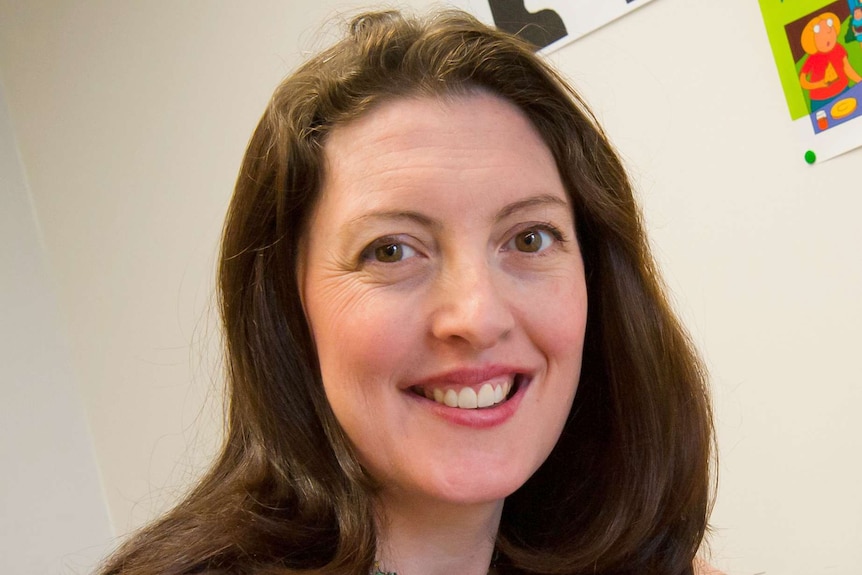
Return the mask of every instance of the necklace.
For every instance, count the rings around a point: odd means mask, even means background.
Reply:
[[[392,572],[384,571],[380,569],[379,561],[375,561],[374,565],[368,575],[397,575],[397,572]],[[488,573],[496,573],[492,563],[492,568]]]
[[[370,575],[397,575],[397,573],[395,572],[385,572],[380,569],[379,562],[375,562],[373,567],[370,573]]]

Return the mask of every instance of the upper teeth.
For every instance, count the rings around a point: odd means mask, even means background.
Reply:
[[[472,409],[488,407],[502,402],[506,397],[511,389],[512,383],[508,377],[504,382],[494,384],[486,383],[479,388],[478,393],[471,387],[463,387],[460,391],[450,388],[424,388],[423,392],[426,397],[449,407],[467,409]]]

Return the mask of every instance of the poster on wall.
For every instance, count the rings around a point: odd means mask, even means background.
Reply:
[[[518,35],[539,48],[541,52],[552,52],[620,17],[652,1],[653,0],[451,0],[452,4],[471,13],[481,20],[502,30]]]
[[[798,129],[805,161],[811,164],[829,159],[862,145],[862,0],[759,0],[767,33],[791,117]]]

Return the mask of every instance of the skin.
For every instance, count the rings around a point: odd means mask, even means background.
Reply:
[[[827,21],[824,20],[819,23],[819,32],[817,28],[814,35],[815,43],[818,50],[823,53],[831,51],[837,42],[837,30],[835,26],[829,26]]]
[[[496,96],[480,91],[452,98],[406,98],[384,103],[353,123],[334,129],[325,146],[326,172],[323,188],[303,243],[300,276],[303,303],[316,343],[326,395],[336,416],[369,472],[383,485],[378,502],[381,567],[408,574],[487,574],[504,499],[533,475],[555,445],[570,410],[579,377],[587,311],[587,299],[583,265],[575,233],[572,208],[549,149],[520,110]],[[490,409],[467,410],[443,406],[416,393],[417,383],[457,389],[480,385],[486,372],[495,381],[511,378],[499,371],[517,373],[521,383],[515,396]]]

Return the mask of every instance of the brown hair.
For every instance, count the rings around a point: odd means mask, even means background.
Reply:
[[[711,415],[700,362],[669,306],[650,255],[641,220],[625,171],[595,120],[575,92],[523,42],[485,26],[462,12],[440,12],[422,21],[391,12],[363,14],[352,21],[347,38],[307,62],[278,87],[252,138],[242,165],[224,231],[219,278],[226,347],[229,403],[227,435],[222,453],[207,476],[176,508],[125,544],[105,565],[103,574],[294,573],[368,574],[376,546],[371,500],[374,488],[334,417],[324,395],[313,344],[300,302],[296,274],[299,242],[321,185],[323,146],[328,133],[388,99],[416,95],[445,96],[482,88],[509,100],[529,117],[553,154],[572,203],[587,276],[589,311],[581,379],[574,405],[557,446],[536,474],[506,501],[497,541],[497,571],[502,574],[690,574],[694,555],[703,537],[710,507]]]

